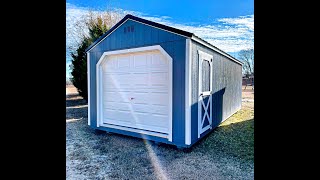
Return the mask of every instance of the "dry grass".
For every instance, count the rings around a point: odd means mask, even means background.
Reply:
[[[71,94],[75,95],[78,94],[77,89],[72,85],[66,85],[66,95],[73,95]]]
[[[67,179],[170,179],[253,179],[253,108],[243,106],[242,110],[232,116],[218,127],[211,133],[188,151],[179,150],[172,146],[164,144],[157,145],[151,142],[140,139],[122,135],[102,133],[97,133],[87,125],[87,103],[70,89],[66,102],[66,121],[66,161]]]

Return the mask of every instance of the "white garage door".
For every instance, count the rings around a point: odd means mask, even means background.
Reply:
[[[102,64],[102,97],[102,123],[117,125],[133,128],[164,133],[168,133],[169,129],[169,110],[170,106],[169,89],[171,87],[169,84],[169,61],[158,51],[151,51],[147,52],[141,52],[128,54],[108,56],[106,60]]]

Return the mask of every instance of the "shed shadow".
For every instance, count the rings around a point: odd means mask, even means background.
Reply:
[[[212,114],[213,112],[212,119],[212,125],[214,129],[216,127],[222,122],[223,118],[223,98],[226,88],[225,86],[224,88],[212,94]]]
[[[225,126],[219,126],[209,133],[203,138],[196,143],[191,147],[192,151],[205,153],[205,154],[213,156],[214,153],[224,154],[239,158],[246,161],[253,161],[254,151],[254,118],[248,120],[230,124]]]

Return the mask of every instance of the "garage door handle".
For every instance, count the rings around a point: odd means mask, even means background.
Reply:
[[[133,100],[135,98],[130,98],[130,100]]]

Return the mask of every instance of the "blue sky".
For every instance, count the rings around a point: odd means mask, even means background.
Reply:
[[[97,11],[102,11],[107,9],[111,10],[115,9],[124,13],[129,13],[140,17],[171,26],[194,33],[198,36],[214,45],[215,46],[236,57],[240,50],[249,48],[253,48],[254,40],[254,0],[196,0],[109,0],[97,0],[93,1],[83,0],[67,0],[66,18],[67,34],[66,45],[67,47],[74,43],[74,40],[68,36],[68,32],[74,26],[73,24],[82,14],[86,14],[90,10]],[[67,77],[69,77],[70,51],[67,50],[66,64],[67,66]]]

